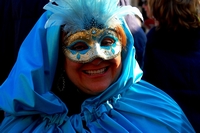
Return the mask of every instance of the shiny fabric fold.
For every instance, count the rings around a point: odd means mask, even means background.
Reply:
[[[41,112],[51,114],[56,113],[59,109],[62,113],[65,109],[65,108],[55,95],[54,95],[49,91],[51,88],[55,71],[55,69],[57,62],[57,57],[59,37],[59,33],[60,27],[52,27],[48,29],[44,29],[44,24],[49,14],[45,13],[37,22],[34,27],[24,41],[19,51],[17,60],[8,77],[5,81],[0,87],[0,99],[1,103],[0,108],[6,112],[16,116],[20,115],[35,114]],[[41,108],[41,105],[45,105],[45,108]],[[56,33],[56,35],[52,35],[52,33]]]

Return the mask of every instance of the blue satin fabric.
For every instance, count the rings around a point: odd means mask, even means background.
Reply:
[[[135,49],[133,46],[134,41],[130,32],[125,23],[123,26],[127,36],[127,48],[123,51],[122,56],[123,65],[122,72],[118,80],[100,95],[90,98],[84,101],[81,107],[81,113],[71,116],[67,116],[68,110],[64,103],[55,95],[50,91],[54,75],[57,62],[58,51],[60,31],[60,27],[52,27],[48,29],[44,29],[44,25],[50,14],[49,12],[45,12],[34,26],[30,33],[24,41],[20,49],[17,60],[13,68],[5,82],[0,87],[0,108],[6,112],[5,118],[0,126],[0,132],[13,133],[31,133],[45,132],[52,133],[74,133],[78,132],[83,133],[91,132],[106,133],[110,132],[115,133],[128,133],[132,132],[137,133],[153,133],[157,132],[168,133],[191,133],[195,132],[184,114],[175,101],[172,99],[165,93],[147,82],[141,80],[142,72],[135,59]]]

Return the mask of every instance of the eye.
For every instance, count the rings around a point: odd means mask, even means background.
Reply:
[[[104,38],[101,43],[101,46],[111,46],[114,42],[114,40],[110,38]]]
[[[77,42],[77,43],[70,47],[71,50],[80,51],[87,49],[88,49],[88,47],[85,43],[81,42]]]

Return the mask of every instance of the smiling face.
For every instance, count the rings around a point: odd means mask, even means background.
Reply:
[[[120,34],[118,30],[117,31],[113,30],[98,30],[94,36],[92,34],[88,40],[88,36],[79,36],[85,34],[82,32],[74,33],[78,35],[72,36],[67,38],[63,37],[64,47],[64,52],[66,56],[65,61],[65,70],[68,77],[79,89],[88,94],[96,95],[102,92],[107,88],[115,81],[116,81],[120,74],[122,66],[121,61],[121,50],[123,41]]]
[[[121,56],[119,55],[113,59],[107,60],[102,60],[101,58],[97,58],[92,61],[88,63],[77,63],[73,61],[72,61],[68,58],[65,59],[65,70],[69,79],[81,90],[86,93],[89,94],[95,95],[102,92],[103,91],[113,83],[118,77],[121,71]]]

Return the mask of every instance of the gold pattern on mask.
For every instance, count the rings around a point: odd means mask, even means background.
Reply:
[[[90,44],[89,42],[94,39],[91,38],[96,37],[100,37],[101,35],[105,30],[106,29],[102,29],[94,28],[95,27],[91,28],[90,30],[85,30],[77,32],[69,36],[64,38],[64,42],[65,46],[69,46],[71,43],[76,41],[77,40],[85,40],[83,41],[88,42],[88,44]]]
[[[89,30],[83,30],[70,35],[71,36],[66,35],[63,40],[64,40],[64,45],[67,46],[68,46],[77,40],[82,40],[86,42],[88,42],[86,43],[92,45],[93,42],[90,41],[95,39],[92,38],[100,38],[105,31],[107,35],[108,34],[112,34],[118,37],[118,38],[120,42],[122,41],[122,37],[120,35],[118,28],[114,27],[116,28],[109,28],[99,29],[94,27]]]

